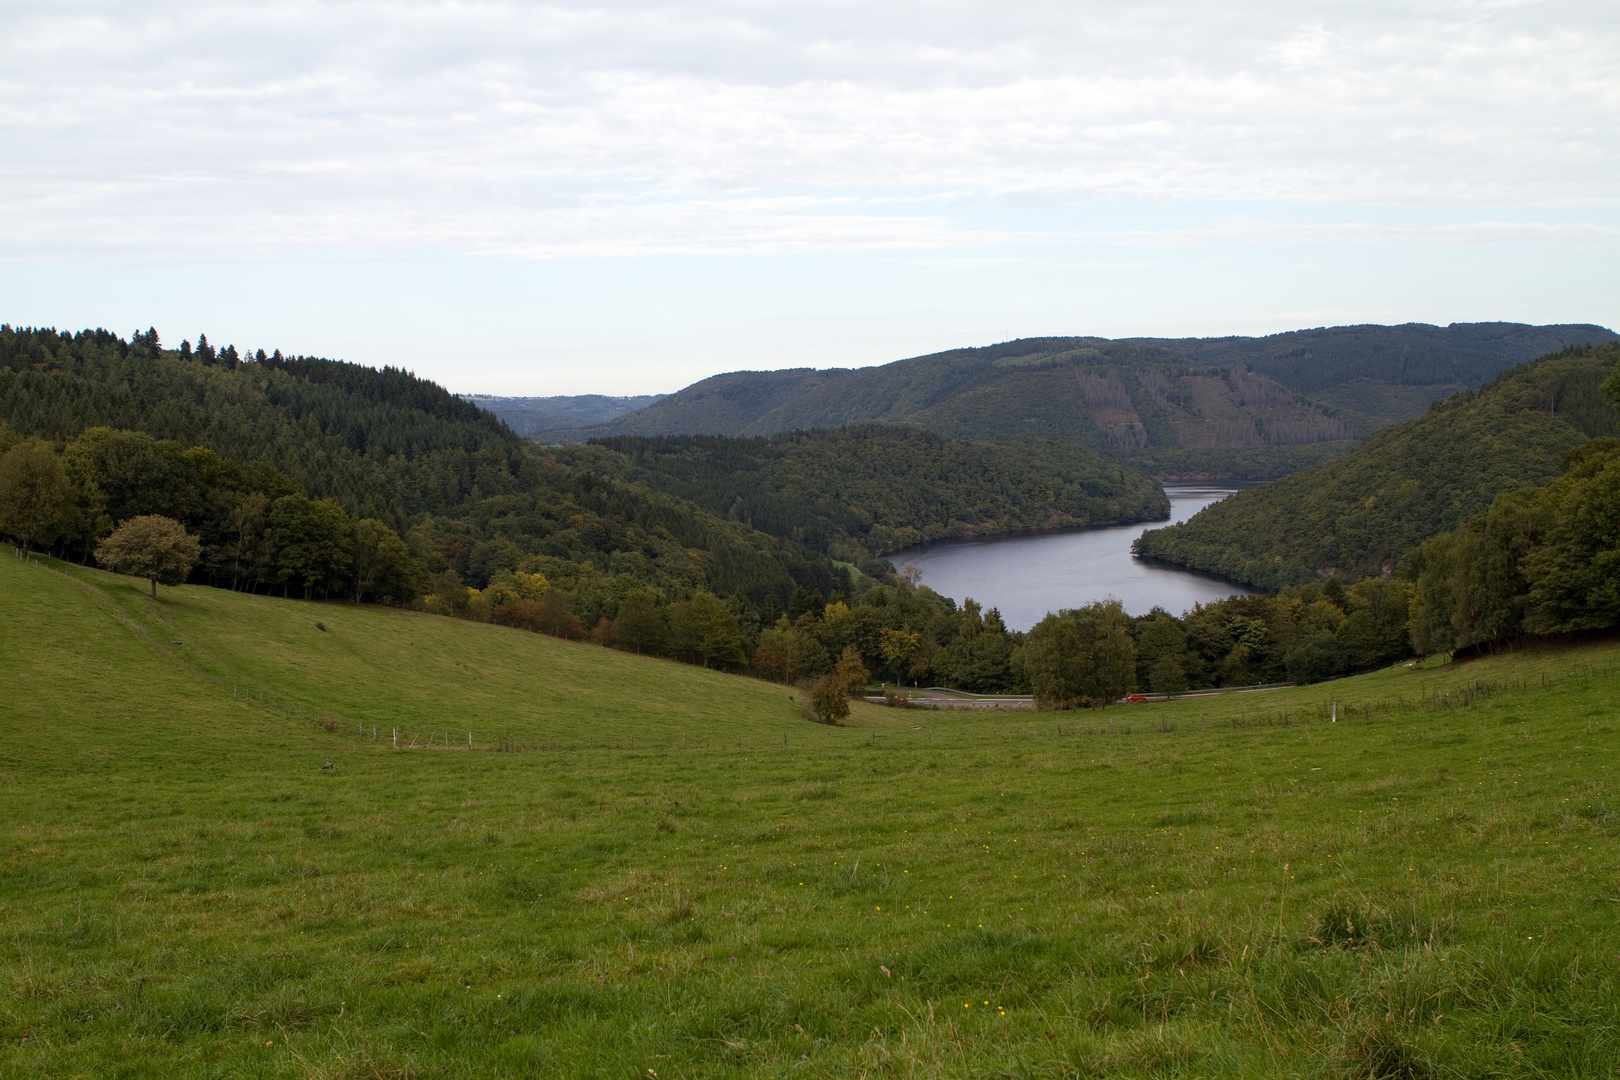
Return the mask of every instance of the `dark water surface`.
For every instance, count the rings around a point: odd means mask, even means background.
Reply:
[[[1147,529],[1163,527],[1170,521],[1108,528],[938,542],[902,550],[887,556],[896,567],[917,566],[923,584],[959,602],[970,596],[986,608],[997,607],[1009,629],[1026,630],[1050,611],[1076,607],[1110,596],[1120,599],[1129,614],[1142,614],[1157,606],[1178,614],[1199,603],[1253,592],[1247,588],[1218,578],[1147,564],[1130,555],[1131,543]],[[1236,488],[1186,486],[1165,488],[1171,503],[1171,522],[1179,522],[1233,493]]]

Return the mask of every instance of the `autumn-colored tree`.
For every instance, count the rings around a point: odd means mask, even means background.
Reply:
[[[854,647],[845,647],[832,672],[817,679],[810,687],[811,704],[820,723],[835,724],[849,715],[849,698],[861,692],[870,676]]]
[[[927,654],[927,645],[918,631],[908,628],[885,628],[880,631],[881,652],[886,662],[897,672],[917,669]]]
[[[863,663],[856,649],[852,646],[846,646],[843,650],[832,674],[833,678],[845,689],[846,696],[859,694],[865,687],[870,677],[870,673]]]
[[[835,675],[829,674],[816,679],[811,685],[809,692],[811,705],[817,720],[825,724],[835,725],[849,715],[848,697]]]
[[[155,599],[157,584],[177,585],[183,582],[200,555],[200,545],[197,537],[189,534],[173,519],[157,515],[142,515],[124,522],[100,543],[96,551],[97,561],[113,572],[148,578]]]

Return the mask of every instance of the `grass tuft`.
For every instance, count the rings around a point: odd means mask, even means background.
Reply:
[[[1377,907],[1361,898],[1333,900],[1319,916],[1307,940],[1317,947],[1354,949],[1363,948],[1392,949],[1421,947],[1433,948],[1446,942],[1451,920],[1438,920],[1421,911],[1413,901],[1406,901],[1393,910]]]

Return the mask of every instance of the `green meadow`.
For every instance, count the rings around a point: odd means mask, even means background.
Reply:
[[[3,557],[0,567],[0,1075],[7,1077],[650,1077],[1612,1077],[1620,1067],[1620,797],[1615,784],[1620,645],[1607,641],[1381,672],[1311,687],[1057,714],[937,712],[858,706],[844,728],[807,723],[787,687],[496,627],[388,609],[295,602],[185,586],[148,599],[144,581]]]

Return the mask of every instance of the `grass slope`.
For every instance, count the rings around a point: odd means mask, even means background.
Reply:
[[[1617,645],[1533,651],[1433,669],[1400,669],[1309,688],[1041,718],[861,709],[843,730],[803,724],[780,687],[490,627],[395,612],[283,602],[183,587],[147,601],[133,581],[0,560],[0,917],[0,1073],[8,1077],[937,1076],[1611,1076],[1620,1062],[1617,798],[1613,754]],[[404,751],[345,732],[394,725],[449,732],[451,749]],[[339,720],[334,731],[231,693],[233,684]]]

